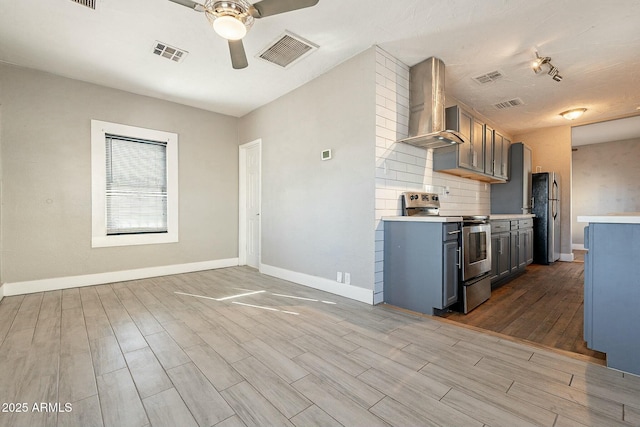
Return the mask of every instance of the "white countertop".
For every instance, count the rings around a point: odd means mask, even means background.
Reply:
[[[640,224],[640,212],[623,212],[621,213],[613,213],[598,215],[588,216],[578,216],[576,221],[583,223],[605,223],[628,224]]]
[[[489,217],[490,220],[497,220],[518,219],[524,219],[536,217],[535,216],[534,214],[490,214]]]
[[[456,222],[461,222],[463,221],[462,217],[432,216],[417,216],[388,216],[382,217],[382,221],[390,221],[413,222],[433,222],[437,223]]]

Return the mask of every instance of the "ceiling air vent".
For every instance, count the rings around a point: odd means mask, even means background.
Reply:
[[[499,70],[495,70],[473,78],[473,80],[480,84],[486,84],[491,83],[504,77],[504,74],[500,71]]]
[[[188,52],[178,48],[174,47],[162,42],[157,41],[153,48],[153,53],[160,56],[171,60],[175,62],[181,62],[188,53]]]
[[[493,104],[494,108],[501,110],[509,108],[516,107],[522,105],[524,105],[524,103],[520,98],[517,98],[502,102],[495,104]]]
[[[285,32],[272,43],[260,52],[257,57],[266,61],[277,65],[284,68],[287,68],[318,49],[318,46],[290,32]]]
[[[97,0],[70,0],[78,4],[85,6],[94,10],[96,9],[96,4]]]

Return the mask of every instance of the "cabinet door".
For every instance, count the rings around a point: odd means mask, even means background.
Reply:
[[[518,271],[518,258],[519,238],[518,231],[510,231],[510,270],[512,273]]]
[[[501,177],[506,178],[504,179],[509,179],[510,168],[509,161],[509,156],[511,141],[503,136],[502,151],[502,173]]]
[[[500,236],[497,234],[491,234],[491,265],[490,278],[492,282],[498,279],[499,274],[500,252]]]
[[[511,237],[510,233],[502,233],[498,235],[498,278],[500,279],[510,274],[511,270],[510,262],[511,250]]]
[[[526,265],[532,264],[533,260],[533,230],[534,229],[530,228],[526,230],[526,249],[525,247],[526,255]]]
[[[448,241],[443,243],[443,308],[450,306],[458,301],[458,243],[456,239],[455,241]]]
[[[473,124],[472,140],[471,151],[471,161],[472,169],[480,172],[484,172],[485,162],[484,158],[485,154],[484,131],[484,124],[474,119]]]
[[[494,148],[493,155],[494,153],[493,170],[493,175],[498,177],[502,177],[503,159],[503,136],[496,131],[494,131]]]
[[[494,152],[495,166],[494,175],[503,178],[508,179],[508,168],[509,148],[511,143],[508,139],[503,137],[499,132],[495,131],[494,134]]]
[[[459,132],[470,142],[461,144],[458,145],[459,155],[459,166],[471,169],[472,168],[471,147],[473,128],[473,117],[461,109],[458,109],[459,115]]]
[[[518,268],[522,268],[526,267],[527,263],[527,248],[528,234],[528,230],[524,229],[518,231]]]
[[[484,127],[484,143],[485,153],[484,155],[485,159],[484,172],[489,175],[494,175],[494,130],[486,124]]]

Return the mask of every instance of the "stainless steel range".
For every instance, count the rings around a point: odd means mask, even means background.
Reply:
[[[462,216],[462,229],[458,242],[459,266],[459,290],[460,300],[458,306],[460,311],[467,313],[488,299],[491,293],[490,273],[491,267],[491,231],[488,216]],[[439,216],[440,206],[439,195],[434,193],[416,192],[404,192],[402,196],[402,211],[404,216]]]

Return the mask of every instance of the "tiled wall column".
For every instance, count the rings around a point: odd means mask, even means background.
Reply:
[[[401,143],[394,142],[408,135],[409,103],[409,67],[393,57],[380,48],[376,46],[376,190],[375,213],[375,272],[374,305],[383,301],[384,222],[381,217],[401,215],[400,195],[405,191],[426,191],[439,193],[441,197],[441,215],[490,214],[490,185],[433,171],[433,151]]]

